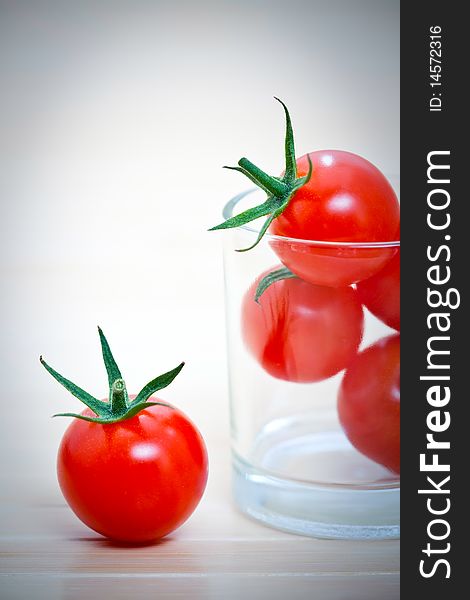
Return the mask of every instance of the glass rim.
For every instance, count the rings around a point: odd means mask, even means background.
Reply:
[[[277,235],[266,232],[264,238],[275,241],[292,243],[318,247],[320,246],[334,248],[342,247],[349,248],[400,248],[400,240],[367,242],[323,241],[325,240],[311,240]],[[251,188],[240,193],[235,196],[226,203],[222,212],[225,221],[233,216],[234,209],[239,202],[248,195],[254,192],[259,191],[258,188]],[[250,226],[249,224],[239,226],[239,228],[254,234],[258,234],[259,230]]]

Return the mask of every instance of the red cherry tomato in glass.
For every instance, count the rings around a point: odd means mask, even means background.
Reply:
[[[274,377],[293,382],[313,382],[326,379],[344,369],[355,354],[361,341],[363,330],[363,311],[355,289],[349,287],[333,288],[313,285],[298,278],[280,280],[269,286],[259,299],[259,305],[254,299],[256,290],[260,281],[269,271],[258,277],[245,294],[242,304],[242,336],[249,350],[263,368]]]
[[[339,392],[338,405],[339,419],[349,440],[362,453],[371,459],[397,473],[400,473],[400,336],[397,334],[383,339],[358,354],[346,371]]]
[[[364,305],[378,318],[391,327],[399,331],[400,329],[400,254],[399,250],[392,259],[387,263],[383,269],[373,276],[357,284],[359,296]]]
[[[379,170],[368,161],[357,155],[348,152],[335,150],[323,150],[309,153],[313,166],[312,178],[295,193],[283,213],[274,220],[269,229],[270,233],[280,236],[325,242],[352,243],[386,242],[395,240],[399,229],[399,203],[391,185]],[[301,278],[312,283],[331,286],[342,286],[357,282],[371,276],[382,268],[395,252],[394,248],[382,247],[363,248],[346,246],[303,244],[273,240],[272,246],[283,263]],[[297,160],[298,177],[304,176],[308,171],[307,154]]]
[[[102,424],[74,419],[66,431],[59,448],[57,469],[60,486],[67,501],[75,513],[86,525],[105,536],[128,542],[146,542],[161,538],[182,524],[193,512],[203,493],[207,478],[207,455],[202,437],[189,419],[178,409],[154,405],[127,420],[109,424]],[[95,417],[93,412],[87,409],[82,414]]]

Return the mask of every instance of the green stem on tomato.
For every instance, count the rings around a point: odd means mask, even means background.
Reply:
[[[116,380],[122,379],[121,373],[115,361],[108,343],[100,327],[98,327],[98,330],[101,344],[103,359],[107,371],[110,390],[110,397],[113,384]]]
[[[251,180],[256,183],[260,187],[269,191],[272,195],[279,196],[285,195],[289,190],[288,186],[281,180],[267,174],[248,159],[244,157],[237,162],[242,171],[244,171],[251,176]]]
[[[238,227],[246,224],[262,216],[267,217],[255,241],[250,247],[238,250],[242,252],[254,248],[261,240],[273,220],[279,216],[285,210],[296,191],[310,180],[312,173],[312,164],[309,154],[307,157],[309,168],[306,176],[298,178],[297,171],[293,131],[290,117],[287,107],[279,98],[274,98],[283,105],[286,121],[285,146],[285,172],[282,178],[271,176],[267,174],[245,157],[241,158],[238,162],[238,167],[224,167],[240,172],[267,193],[268,197],[262,204],[241,213],[208,230],[210,231]]]
[[[259,303],[259,300],[263,293],[273,284],[278,281],[291,278],[298,278],[298,276],[293,273],[286,267],[282,267],[269,273],[262,278],[257,287],[255,293],[255,302]]]
[[[109,396],[109,402],[97,399],[50,367],[41,356],[40,361],[47,371],[64,387],[91,410],[97,416],[91,416],[72,413],[58,413],[53,416],[69,416],[91,422],[105,424],[114,423],[128,419],[149,407],[154,405],[171,406],[163,402],[148,401],[152,394],[168,386],[175,378],[184,366],[184,362],[174,369],[157,377],[144,386],[134,400],[130,402],[124,380],[111,352],[109,345],[101,329],[98,328],[101,343],[103,358],[107,372],[110,389]]]
[[[125,383],[123,379],[118,379],[113,382],[111,389],[111,394],[110,398],[111,412],[117,414],[121,414],[125,413],[127,409],[129,404],[128,400],[128,396]]]

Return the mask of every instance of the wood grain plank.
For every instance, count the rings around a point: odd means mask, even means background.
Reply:
[[[157,544],[137,547],[116,544],[90,531],[63,505],[39,505],[4,504],[0,510],[0,573],[7,574],[33,573],[49,575],[83,573],[91,575],[97,573],[142,575],[183,573],[192,574],[321,573],[397,573],[399,569],[399,541],[354,541],[320,540],[287,534],[264,527],[245,518],[228,506],[215,513],[206,505],[184,526]]]
[[[90,538],[66,540],[46,540],[12,541],[0,545],[0,572],[5,574],[36,573],[48,574],[67,573],[151,574],[166,573],[232,574],[281,573],[397,573],[399,568],[395,547],[387,542],[360,543],[320,540],[307,540],[301,539],[279,540],[274,544],[257,541],[193,541],[169,539],[152,546],[140,547],[117,546],[106,540]]]
[[[308,600],[395,600],[399,598],[399,578],[398,574],[357,575],[353,576],[325,575],[315,574],[294,576],[281,574],[268,576],[258,575],[214,575],[178,577],[162,576],[141,577],[87,576],[57,574],[57,576],[0,576],[0,587],[3,600],[24,600],[29,597],[38,600],[80,600],[84,598],[94,598],[118,600],[142,600],[152,598],[158,598],[202,600],[241,600],[285,600]]]

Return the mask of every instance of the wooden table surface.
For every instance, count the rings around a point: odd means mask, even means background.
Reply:
[[[288,534],[261,526],[238,513],[231,501],[227,450],[220,448],[217,460],[212,464],[210,480],[204,500],[190,520],[177,531],[156,545],[133,547],[115,544],[95,534],[80,523],[65,504],[58,491],[50,500],[22,496],[21,501],[3,498],[0,510],[0,599],[5,600],[43,600],[94,598],[132,599],[149,598],[192,598],[255,599],[299,598],[365,600],[390,599],[399,598],[399,541],[358,542],[311,539]]]

